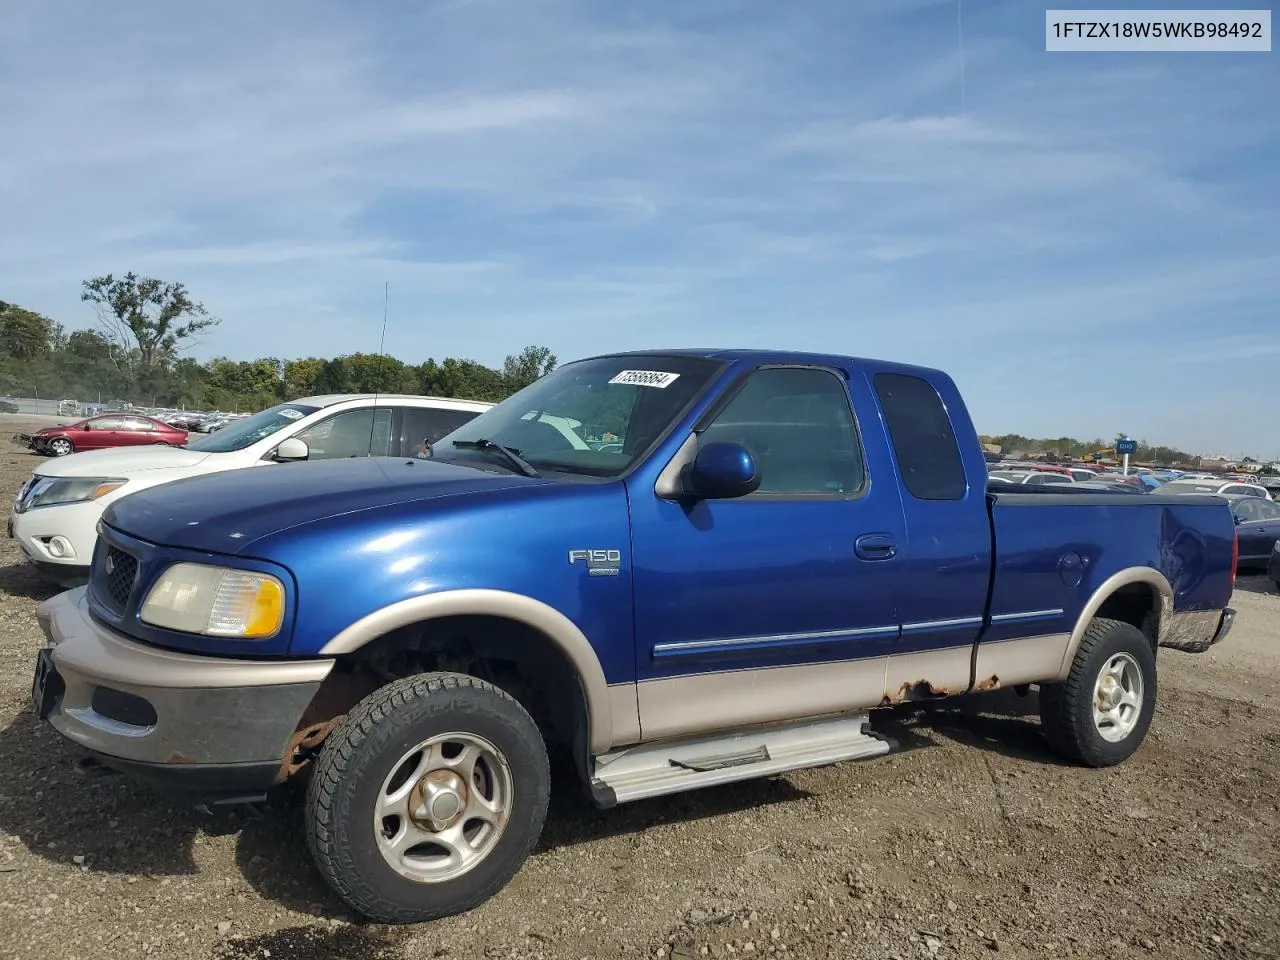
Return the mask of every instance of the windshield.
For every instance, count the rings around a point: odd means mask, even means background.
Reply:
[[[321,408],[303,404],[285,403],[265,410],[245,419],[234,422],[213,433],[186,444],[186,449],[201,452],[229,452],[242,450],[313,413]]]
[[[434,443],[433,454],[437,459],[464,460],[470,464],[503,466],[502,458],[468,445],[486,439],[506,446],[538,470],[602,477],[618,476],[651,447],[693,399],[701,393],[721,367],[717,362],[696,357],[628,355],[585,360],[561,367]]]

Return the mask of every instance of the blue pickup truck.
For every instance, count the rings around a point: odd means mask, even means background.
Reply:
[[[1123,762],[1142,742],[1155,709],[1159,646],[1202,652],[1229,632],[1236,544],[1232,514],[1223,498],[991,488],[976,430],[952,379],[937,370],[837,356],[747,351],[663,351],[602,356],[565,365],[437,442],[419,459],[370,458],[286,464],[174,482],[117,500],[104,514],[88,585],[45,601],[38,614],[48,639],[35,664],[34,709],[63,735],[115,768],[224,802],[261,799],[275,785],[296,777],[306,784],[306,836],[319,871],[350,906],[375,921],[413,922],[467,910],[495,894],[519,871],[541,831],[549,794],[549,750],[569,758],[599,807],[885,753],[893,747],[870,722],[874,709],[1001,688],[1037,689],[1047,745],[1070,760],[1097,768]]]

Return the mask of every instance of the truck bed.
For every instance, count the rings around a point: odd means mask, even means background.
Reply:
[[[1210,636],[1233,591],[1235,528],[1226,500],[1219,497],[1142,495],[1087,491],[1071,492],[1066,484],[1010,492],[992,490],[988,498],[994,545],[989,631],[984,640],[1000,640],[1003,625],[1024,629],[1036,613],[1045,630],[1070,632],[1095,595],[1109,594],[1118,577],[1127,578],[1114,605],[1130,601],[1158,611],[1150,627],[1166,646],[1196,646],[1202,634]]]

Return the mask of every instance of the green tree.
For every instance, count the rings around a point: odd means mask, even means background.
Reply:
[[[341,357],[349,386],[353,391],[368,393],[411,393],[416,390],[417,380],[414,371],[398,359],[386,356],[358,353]]]
[[[352,392],[348,384],[348,376],[342,357],[323,361],[313,383],[313,390],[318,394],[343,393]]]
[[[61,365],[73,388],[70,392],[84,393],[86,399],[99,400],[112,400],[129,395],[135,382],[122,367],[117,352],[111,343],[95,330],[78,330],[71,333],[62,354]]]
[[[548,347],[531,345],[524,348],[519,354],[506,356],[504,364],[503,373],[506,388],[513,393],[530,384],[556,368],[557,358]]]
[[[57,326],[53,321],[39,313],[0,300],[0,355],[18,359],[29,359],[49,353],[53,347]]]
[[[316,381],[323,367],[325,361],[319,358],[307,358],[298,360],[288,361],[284,364],[285,399],[295,399],[313,394]]]
[[[141,370],[151,371],[175,359],[179,351],[195,342],[202,332],[218,324],[219,320],[211,316],[203,305],[190,297],[183,284],[142,277],[131,272],[118,279],[109,274],[82,282],[81,300],[94,304],[106,336],[124,352],[136,350]]]
[[[431,358],[419,368],[420,382],[419,393],[429,396],[442,396],[485,401],[498,401],[511,393],[503,373],[471,360],[447,358],[439,365]]]

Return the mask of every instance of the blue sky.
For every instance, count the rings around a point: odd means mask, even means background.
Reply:
[[[0,108],[7,147],[0,151],[0,294],[78,328],[94,318],[77,296],[82,278],[131,270],[182,282],[224,322],[196,353],[290,357],[377,349],[385,281],[390,283],[389,352],[411,361],[454,354],[494,364],[527,343],[548,344],[562,360],[615,349],[699,345],[816,349],[941,366],[957,377],[982,431],[1108,437],[1117,431],[1208,452],[1280,456],[1273,382],[1280,371],[1280,71],[1275,54],[1046,54],[1043,4],[963,2],[963,64],[955,3],[918,0],[621,3],[532,0],[174,4],[20,0],[0,20]]]

